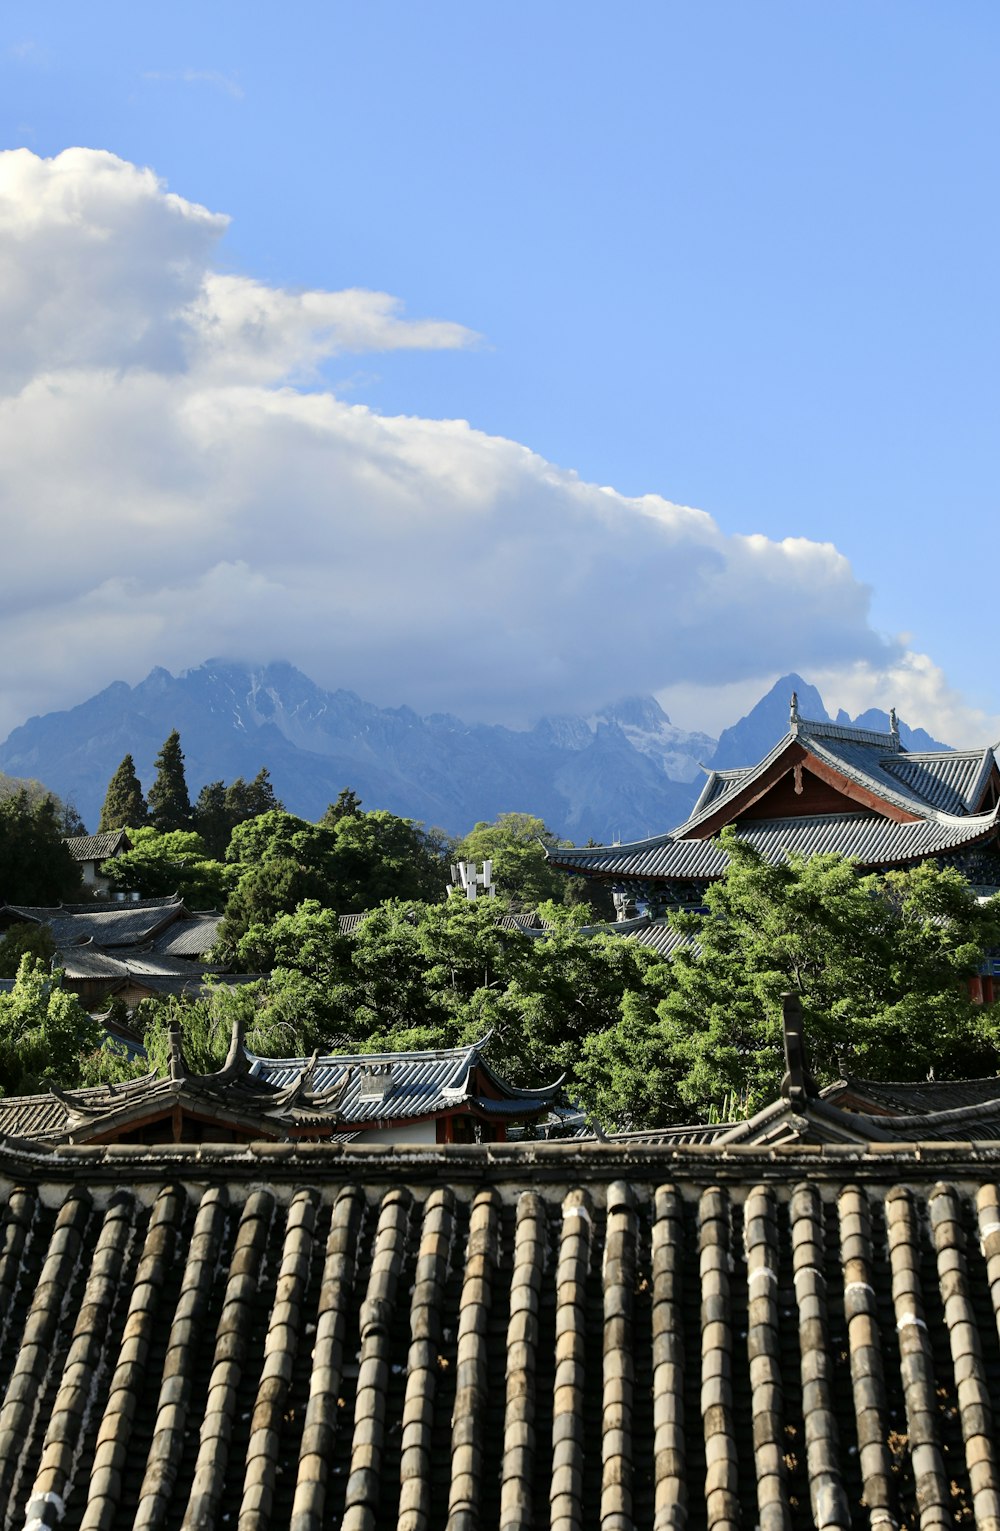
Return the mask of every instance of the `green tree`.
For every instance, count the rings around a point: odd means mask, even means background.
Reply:
[[[224,781],[220,779],[203,785],[193,809],[193,821],[194,829],[203,841],[209,853],[214,859],[221,860],[225,858],[233,826],[226,808],[226,789]]]
[[[102,871],[114,891],[137,891],[144,897],[161,897],[179,893],[188,907],[197,910],[222,909],[237,875],[235,868],[211,858],[202,837],[192,830],[159,831],[148,825],[131,832],[132,850],[103,862]]]
[[[336,800],[328,806],[321,821],[325,824],[334,825],[345,817],[358,817],[362,810],[362,801],[358,795],[353,789],[344,787],[340,792]]]
[[[54,905],[80,896],[82,890],[80,869],[64,843],[57,805],[51,797],[43,797],[32,803],[27,791],[23,789],[0,800],[0,901],[29,905]]]
[[[424,830],[421,825],[383,810],[342,814],[333,825],[333,852],[330,866],[332,894],[339,912],[365,912],[387,899],[438,902],[447,897],[449,843],[442,835]]]
[[[63,990],[61,971],[52,971],[45,962],[25,952],[10,993],[0,993],[0,1086],[5,1094],[27,1094],[45,1088],[49,1082],[71,1087],[82,1079],[82,1058],[100,1045],[101,1028],[83,1008],[76,996]]]
[[[122,828],[134,828],[147,824],[148,809],[136,771],[132,755],[127,753],[110,780],[102,807],[98,829],[99,834]]]
[[[777,1096],[783,1071],[780,1012],[782,992],[797,992],[805,1013],[811,1072],[822,1085],[848,1072],[875,1078],[923,1078],[932,1066],[940,1078],[993,1073],[1000,1062],[1000,1029],[989,1011],[970,1003],[965,979],[976,970],[984,950],[1000,942],[1000,922],[994,901],[981,906],[957,871],[924,864],[899,873],[860,875],[852,862],[828,854],[771,865],[728,829],[721,836],[731,862],[726,875],[706,893],[707,915],[676,915],[673,922],[697,944],[674,955],[668,989],[656,1005],[656,1023],[641,1049],[625,1025],[584,1044],[580,1094],[596,1113],[614,1121],[623,1101],[642,1099],[638,1076],[656,1076],[660,1095],[650,1095],[635,1126],[704,1119],[728,1102],[747,1114]]]
[[[225,857],[233,830],[237,825],[265,813],[283,808],[274,791],[267,768],[263,767],[249,784],[240,776],[227,786],[222,780],[206,784],[201,790],[193,811],[194,826],[205,841],[211,855],[217,859]]]
[[[541,819],[526,813],[509,812],[500,814],[491,824],[481,821],[454,847],[455,859],[481,863],[486,860],[492,861],[492,879],[500,894],[508,898],[519,908],[533,910],[542,901],[564,902],[566,876],[552,868],[546,860],[546,848],[558,845],[558,840]]]
[[[519,811],[499,814],[492,823],[480,822],[454,847],[453,858],[481,863],[488,859],[492,861],[492,880],[499,894],[509,898],[519,910],[536,910],[543,903],[579,906],[583,923],[615,919],[614,907],[610,892],[579,877],[571,877],[550,865],[545,853],[563,844],[540,818]]]
[[[18,973],[23,957],[28,954],[50,967],[56,951],[53,935],[47,924],[26,923],[13,924],[0,941],[0,978],[14,978]]]
[[[156,758],[157,775],[148,795],[149,817],[154,827],[161,831],[188,829],[192,825],[192,812],[184,769],[184,756],[181,749],[179,732],[175,729],[169,735]]]

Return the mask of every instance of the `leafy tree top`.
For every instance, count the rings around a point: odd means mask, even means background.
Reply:
[[[113,890],[138,892],[144,897],[164,897],[178,892],[189,908],[196,910],[222,909],[237,876],[234,868],[211,858],[202,837],[193,830],[157,831],[153,826],[147,825],[131,831],[132,850],[105,862],[101,869]]]
[[[810,1069],[821,1085],[849,1073],[876,1079],[921,1079],[933,1068],[940,1078],[995,1074],[1000,1060],[1000,1017],[970,1002],[966,979],[977,970],[984,951],[1000,943],[1000,910],[995,899],[981,904],[957,871],[926,863],[904,871],[861,876],[852,861],[826,854],[771,865],[728,829],[721,838],[730,859],[729,871],[706,893],[707,914],[676,914],[672,922],[691,937],[693,945],[674,954],[666,990],[644,1028],[638,1022],[589,1040],[581,1073],[584,1097],[605,1120],[647,1125],[706,1120],[723,1109],[748,1115],[778,1095],[783,1069],[781,994],[794,991],[803,1004]],[[646,1074],[662,1082],[656,1097],[642,1086]]]
[[[44,1088],[51,1082],[70,1087],[81,1080],[82,1057],[100,1046],[101,1028],[83,1008],[76,996],[63,990],[60,970],[51,971],[46,962],[26,952],[22,958],[11,993],[0,994],[0,1086],[5,1094],[28,1094]]]
[[[534,909],[543,901],[563,902],[568,878],[547,863],[545,850],[560,843],[540,818],[521,812],[507,812],[499,815],[493,823],[479,822],[455,847],[455,858],[480,863],[488,859],[493,863],[492,877],[497,890],[524,909]]]
[[[101,812],[98,830],[99,834],[122,828],[132,828],[147,824],[148,809],[136,771],[132,755],[127,753],[110,780]]]
[[[157,775],[148,795],[149,816],[153,826],[162,831],[184,829],[191,827],[192,813],[184,769],[184,755],[181,749],[179,733],[175,728],[167,738],[156,758]]]

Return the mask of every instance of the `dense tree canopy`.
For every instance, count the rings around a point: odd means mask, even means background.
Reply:
[[[102,1027],[88,1015],[76,997],[63,989],[59,970],[52,971],[47,963],[27,953],[23,957],[11,993],[0,993],[0,1089],[6,1094],[28,1094],[45,1088],[50,1081],[69,1087],[81,1081],[84,1057],[100,1046]]]
[[[225,857],[233,830],[237,825],[263,814],[283,807],[274,791],[267,768],[263,767],[250,783],[239,777],[227,785],[221,780],[208,783],[202,788],[193,811],[194,827],[204,840],[210,856],[218,860]]]
[[[582,1096],[605,1119],[647,1124],[702,1120],[711,1112],[750,1113],[778,1093],[783,1067],[780,1013],[782,992],[798,993],[803,1006],[811,1070],[821,1084],[851,1073],[876,1078],[924,1078],[932,1067],[940,1078],[994,1074],[1000,1062],[1000,1031],[991,1011],[972,1004],[966,983],[989,947],[1000,944],[997,901],[981,904],[958,873],[928,864],[885,875],[859,875],[852,862],[826,854],[770,866],[747,842],[722,832],[731,867],[706,895],[708,914],[673,917],[695,944],[674,956],[665,992],[652,1009],[631,1009],[618,1026],[588,1038],[580,1072]],[[650,1076],[660,1081],[655,1098],[642,1084]]]
[[[0,900],[28,905],[51,905],[80,896],[82,890],[80,870],[63,841],[59,810],[52,798],[44,797],[32,802],[26,790],[0,799]]]
[[[480,822],[455,846],[455,859],[481,863],[488,859],[492,862],[492,880],[499,892],[510,899],[520,908],[533,910],[543,901],[562,902],[566,878],[547,864],[545,849],[559,844],[558,840],[541,819],[526,813],[509,812],[501,814],[492,823]]]
[[[235,878],[235,869],[209,857],[206,845],[200,836],[192,830],[159,831],[148,825],[130,832],[133,849],[104,863],[101,869],[113,891],[136,891],[144,897],[161,897],[179,893],[189,908],[197,910],[222,909]]]
[[[365,912],[387,898],[442,899],[446,896],[446,847],[420,826],[384,811],[352,812],[315,824],[281,810],[273,810],[235,827],[226,858],[240,870],[220,933],[220,951],[230,956],[249,927],[268,923],[283,913],[291,914],[303,900],[313,900],[340,913]]]

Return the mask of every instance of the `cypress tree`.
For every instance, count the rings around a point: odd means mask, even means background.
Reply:
[[[226,807],[226,788],[222,779],[203,785],[194,807],[193,813],[194,827],[205,843],[210,856],[217,860],[223,860],[229,841],[232,827]]]
[[[139,827],[146,824],[148,819],[148,810],[131,754],[127,754],[110,780],[101,813],[97,833],[103,833],[126,827]]]
[[[190,828],[193,816],[184,771],[184,757],[181,749],[179,733],[175,728],[168,737],[156,758],[157,775],[148,797],[150,821],[160,832]]]

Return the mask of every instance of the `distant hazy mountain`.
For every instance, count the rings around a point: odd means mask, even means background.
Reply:
[[[179,729],[192,799],[208,780],[252,777],[266,764],[279,796],[291,811],[316,819],[344,786],[353,787],[368,808],[382,807],[459,834],[503,811],[518,810],[538,814],[557,833],[577,841],[631,840],[666,831],[686,819],[703,781],[700,762],[718,767],[753,764],[787,731],[790,691],[797,690],[802,717],[828,718],[820,694],[799,676],[788,675],[719,740],[675,727],[653,697],[626,697],[590,716],[550,716],[524,732],[497,725],[469,724],[445,713],[421,717],[407,707],[380,709],[347,690],[325,691],[287,663],[258,668],[214,659],[177,677],[158,667],[135,688],[119,681],[72,710],[32,718],[0,745],[0,772],[39,778],[78,810],[94,832],[109,779],[126,753],[131,753],[145,789],[152,783],[154,758],[170,730]],[[903,741],[911,748],[938,748],[927,734],[900,725]],[[860,726],[889,728],[886,714],[868,713],[856,721]]]
[[[346,690],[325,691],[287,663],[258,668],[215,660],[175,677],[159,667],[134,688],[118,681],[74,709],[31,719],[0,746],[0,771],[41,776],[60,795],[73,801],[90,828],[95,830],[108,781],[125,754],[132,753],[142,785],[151,785],[155,755],[172,728],[179,729],[192,798],[207,780],[251,777],[266,764],[278,794],[291,811],[317,818],[344,785],[354,788],[368,807],[379,807],[460,833],[504,810],[538,813],[555,832],[577,840],[635,838],[668,828],[685,817],[697,791],[698,760],[712,753],[714,739],[675,728],[653,698],[628,698],[589,718],[551,716],[527,731],[465,722],[443,713],[423,718],[408,708],[380,709]]]
[[[716,770],[755,764],[788,731],[791,693],[797,693],[799,716],[815,721],[829,721],[877,731],[889,731],[889,714],[873,708],[853,719],[841,709],[836,720],[831,718],[817,689],[794,672],[779,680],[745,717],[722,732],[710,764]],[[907,749],[918,751],[950,748],[932,739],[922,728],[912,729],[900,719],[899,728],[901,741]]]

